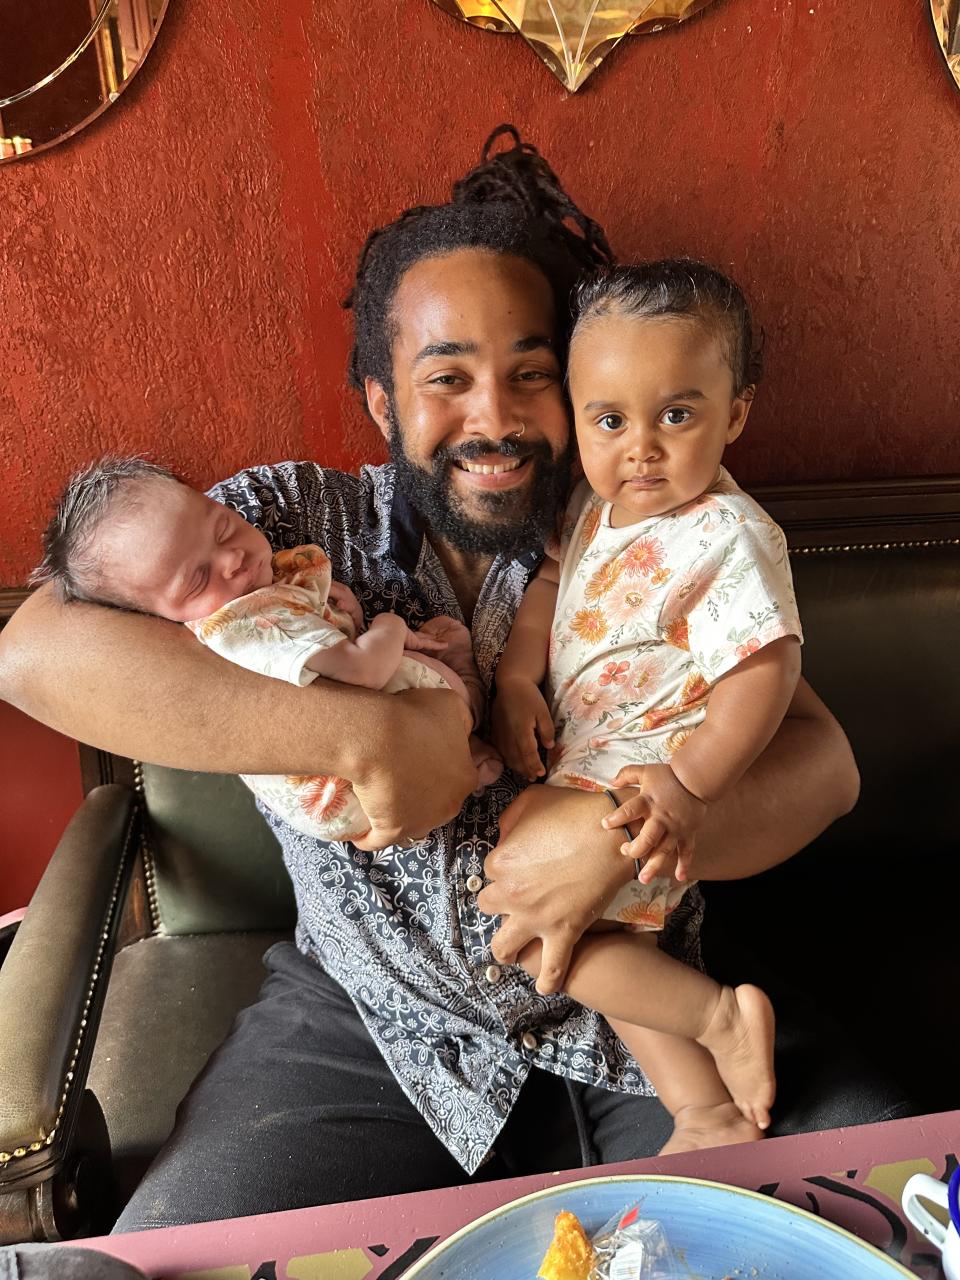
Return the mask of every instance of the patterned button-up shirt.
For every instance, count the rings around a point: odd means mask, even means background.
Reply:
[[[600,1016],[561,995],[542,998],[519,966],[491,966],[490,943],[498,922],[477,910],[476,891],[486,855],[497,844],[499,815],[525,785],[507,770],[497,783],[466,801],[458,817],[412,849],[393,847],[369,854],[343,842],[324,842],[301,835],[264,810],[282,848],[298,905],[297,944],[343,986],[408,1098],[467,1172],[474,1172],[489,1152],[533,1065],[581,1082],[639,1094],[654,1093],[638,1065]],[[456,596],[417,515],[396,488],[393,467],[364,467],[359,478],[304,462],[246,470],[211,491],[263,531],[276,550],[306,543],[320,544],[331,558],[334,576],[356,593],[368,621],[380,611],[394,611],[415,628],[440,613],[463,619]],[[482,679],[490,686],[517,607],[538,559],[533,555],[493,561],[472,617],[474,649]],[[685,960],[698,964],[699,895],[692,890],[672,918],[667,945]]]

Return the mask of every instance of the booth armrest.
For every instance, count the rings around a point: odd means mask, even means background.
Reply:
[[[118,923],[137,847],[139,804],[135,791],[113,783],[92,790],[70,822],[35,893],[0,970],[0,1193],[33,1186],[53,1176],[63,1163],[78,1116],[117,935]]]

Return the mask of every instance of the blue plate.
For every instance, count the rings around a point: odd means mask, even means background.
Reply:
[[[660,1220],[677,1255],[679,1273],[690,1280],[721,1280],[728,1276],[769,1280],[889,1280],[893,1277],[916,1277],[899,1263],[845,1231],[805,1211],[754,1192],[691,1178],[640,1176],[591,1179],[553,1187],[505,1205],[463,1228],[432,1250],[404,1274],[404,1280],[533,1280],[552,1236],[555,1216],[563,1208],[576,1214],[590,1235],[633,1202],[641,1201],[644,1216]]]

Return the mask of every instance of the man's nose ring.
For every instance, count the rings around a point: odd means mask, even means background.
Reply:
[[[521,439],[525,433],[526,425],[525,421],[521,420],[519,430],[509,433],[515,436],[519,439]]]

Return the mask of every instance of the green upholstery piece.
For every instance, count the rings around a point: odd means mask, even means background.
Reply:
[[[175,938],[152,936],[120,950],[114,963],[88,1081],[103,1109],[108,1127],[120,1204],[125,1202],[173,1126],[176,1107],[215,1048],[224,1040],[238,1011],[253,1001],[265,976],[261,956],[279,937],[265,933],[230,934]],[[163,1070],[156,1070],[161,1047]]]
[[[803,673],[836,716],[851,742],[862,776],[861,799],[852,813],[831,827],[816,843],[817,852],[869,863],[909,850],[940,854],[955,849],[960,812],[954,769],[960,754],[960,663],[960,585],[956,547],[793,555],[792,564],[804,630]]]
[[[280,847],[256,809],[251,793],[236,776],[188,772],[144,764],[142,768],[143,790],[149,816],[148,858],[152,863],[160,933],[173,935],[252,930],[292,930],[296,918],[292,886],[282,860]]]

